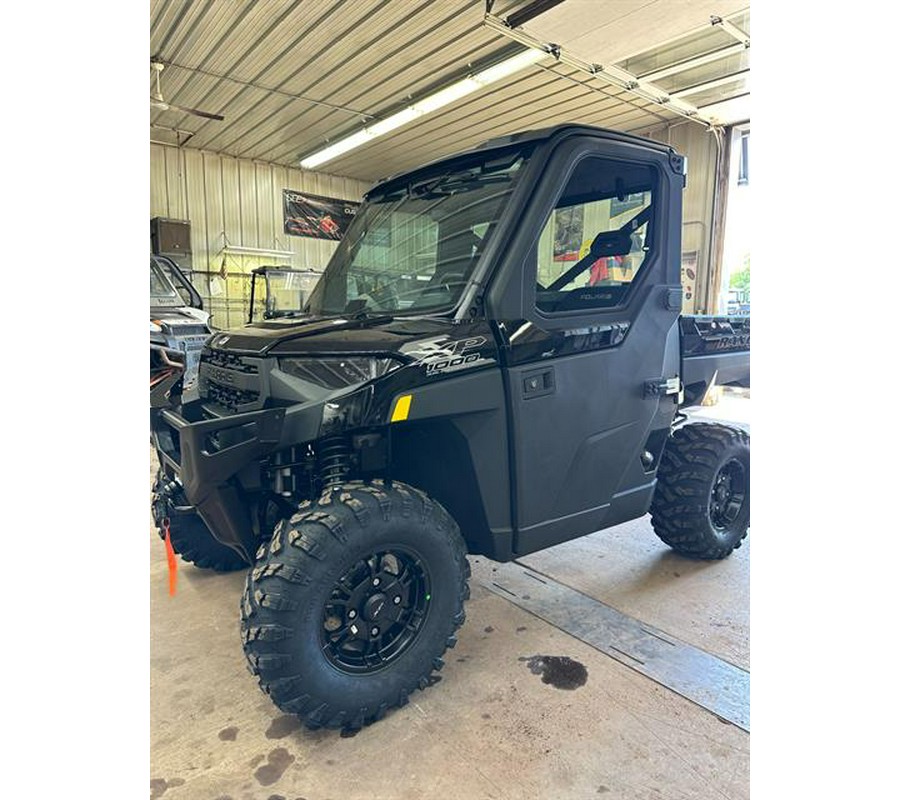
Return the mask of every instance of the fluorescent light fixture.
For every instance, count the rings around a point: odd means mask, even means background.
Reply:
[[[417,109],[423,114],[429,113],[453,102],[482,87],[471,78],[466,78],[416,102],[411,108]]]
[[[401,126],[458,100],[488,85],[522,70],[550,54],[534,49],[529,49],[459,81],[414,103],[406,108],[306,157],[299,163],[303,169],[312,169]]]

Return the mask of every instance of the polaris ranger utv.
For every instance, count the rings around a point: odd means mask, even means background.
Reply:
[[[165,380],[166,373],[174,368],[172,361],[177,359],[184,364],[183,387],[190,389],[196,381],[202,345],[211,334],[209,324],[210,314],[204,311],[202,300],[198,292],[173,260],[161,255],[150,255],[150,376],[151,388]]]
[[[649,510],[656,533],[680,554],[707,559],[723,558],[739,546],[749,529],[749,440],[741,430],[715,424],[682,424],[681,406],[698,403],[712,382],[749,386],[749,319],[680,317],[681,213],[686,161],[666,145],[607,130],[568,125],[493,140],[468,152],[381,182],[370,191],[300,317],[268,320],[213,336],[201,354],[199,400],[153,411],[153,430],[162,470],[153,506],[158,524],[168,523],[193,560],[230,568],[251,565],[240,609],[243,645],[251,670],[279,709],[300,716],[309,727],[360,728],[426,686],[465,618],[469,553],[505,561],[639,517]],[[355,290],[362,273],[367,291]]]

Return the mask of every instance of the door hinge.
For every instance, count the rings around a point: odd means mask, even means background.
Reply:
[[[670,378],[662,378],[645,381],[644,386],[644,397],[663,396],[678,394],[681,388],[680,380],[678,376]]]

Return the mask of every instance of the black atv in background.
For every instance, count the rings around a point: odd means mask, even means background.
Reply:
[[[230,553],[227,566],[251,566],[240,609],[244,649],[252,670],[277,706],[315,726],[354,728],[370,723],[426,685],[465,618],[469,553],[504,561],[639,517],[649,510],[656,533],[680,554],[721,559],[738,547],[749,529],[749,442],[746,433],[720,424],[681,425],[680,407],[698,403],[712,384],[749,386],[749,318],[680,317],[681,208],[686,162],[666,145],[610,131],[571,125],[501,138],[468,152],[381,182],[370,191],[300,316],[264,321],[213,336],[201,354],[198,399],[154,411],[153,430],[163,474],[153,504],[158,523],[167,514],[196,564]]]

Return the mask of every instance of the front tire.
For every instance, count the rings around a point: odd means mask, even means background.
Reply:
[[[702,559],[723,559],[740,546],[749,531],[750,515],[750,462],[749,437],[743,430],[719,424],[696,423],[686,425],[673,433],[667,442],[660,462],[657,485],[650,510],[653,528],[660,539],[682,555]]]
[[[248,575],[242,602],[242,644],[252,673],[257,676],[261,687],[282,711],[299,716],[311,728],[328,727],[355,730],[380,718],[392,707],[405,705],[410,693],[433,682],[432,673],[443,666],[442,654],[456,643],[455,632],[465,620],[463,604],[468,597],[469,567],[458,526],[440,504],[412,486],[376,481],[370,484],[352,482],[324,493],[316,502],[303,502],[297,513],[277,525],[271,542],[260,547],[255,568]]]

